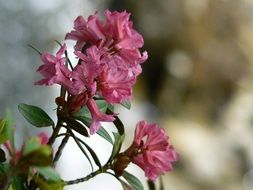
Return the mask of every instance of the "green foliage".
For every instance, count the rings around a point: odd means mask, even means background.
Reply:
[[[39,175],[40,174],[44,179],[38,176],[34,178],[34,179],[39,186],[41,190],[63,190],[65,184],[61,179],[58,173],[51,167],[37,167],[36,169]]]
[[[89,137],[89,133],[88,132],[84,125],[72,118],[68,117],[64,118],[62,118],[63,120],[67,125],[68,126],[64,126],[68,129],[71,129],[77,132],[83,136],[88,137]]]
[[[129,101],[125,101],[121,103],[121,105],[129,110],[131,109],[131,102]]]
[[[6,138],[6,139],[10,141],[11,144],[14,148],[14,122],[12,113],[8,110],[6,111],[5,122]]]
[[[133,175],[126,171],[124,171],[123,176],[126,180],[134,189],[135,190],[144,190],[143,186],[139,179]]]
[[[19,111],[29,123],[37,127],[45,127],[54,125],[54,124],[53,120],[49,117],[47,113],[40,108],[36,106],[24,104],[19,104],[18,108],[19,110]]]
[[[97,133],[97,134],[106,140],[113,145],[113,141],[111,137],[107,131],[106,130],[106,129],[101,126],[98,132]]]
[[[51,167],[36,167],[37,172],[41,175],[48,181],[61,181],[61,179],[58,173]]]
[[[24,146],[22,150],[22,162],[30,166],[47,166],[51,164],[52,160],[51,156],[52,152],[52,150],[50,146],[46,145],[41,145],[37,137],[33,137],[27,141],[24,145]]]
[[[0,119],[0,144],[3,144],[7,139],[6,123],[7,122],[3,119]]]
[[[22,180],[19,176],[13,176],[12,179],[11,186],[13,190],[25,190]]]
[[[121,146],[124,140],[125,136],[124,126],[120,119],[116,116],[115,115],[115,120],[113,122],[115,126],[118,131],[117,133],[113,133],[114,137],[114,140],[112,153],[110,157],[109,161],[112,161],[116,155],[120,152]],[[107,109],[107,113],[112,114],[112,111],[109,109]]]
[[[134,190],[134,188],[122,180],[119,179],[120,182],[124,190]]]
[[[114,133],[113,131],[114,138],[114,142],[112,151],[111,155],[110,160],[113,160],[118,153],[119,153],[121,146],[122,142],[121,141],[120,135],[118,133]]]
[[[95,152],[94,152],[92,148],[91,149],[89,145],[88,147],[88,144],[83,141],[82,140],[78,138],[79,142],[80,142],[84,145],[91,155],[93,159],[97,166],[98,166],[101,170],[102,166],[98,157]]]
[[[84,106],[81,110],[73,115],[74,118],[80,121],[86,125],[88,128],[91,124],[91,115],[88,108],[86,107],[88,106]],[[105,100],[103,100],[99,99],[101,100],[96,100],[96,103],[98,107],[101,112],[105,113],[109,105]]]
[[[153,181],[149,180],[147,182],[149,190],[156,190],[155,183]]]

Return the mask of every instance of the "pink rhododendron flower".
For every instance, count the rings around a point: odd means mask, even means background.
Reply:
[[[108,115],[104,113],[101,112],[97,106],[95,101],[93,99],[89,99],[86,104],[91,114],[92,118],[92,123],[90,127],[90,132],[91,134],[95,134],[99,129],[101,126],[100,122],[111,122],[115,120],[115,119],[112,115]]]
[[[132,21],[129,21],[130,15],[130,14],[125,11],[121,12],[116,12],[118,11],[111,12],[108,10],[105,11],[106,20],[104,26],[104,31],[106,35],[107,36],[111,36],[114,41],[115,47],[118,49],[134,49],[143,47],[144,41],[142,37],[138,32],[133,29],[133,25]]]
[[[107,102],[112,103],[122,103],[123,101],[127,101],[131,99],[132,93],[132,88],[136,81],[136,78],[132,72],[132,71],[127,68],[123,67],[122,62],[125,62],[120,57],[116,56],[113,57],[115,58],[108,60],[107,65],[105,65],[103,70],[101,74],[99,75],[98,80],[99,85],[98,86],[98,92],[104,97]]]
[[[99,51],[97,47],[95,46],[91,46],[93,47],[88,48],[85,54],[78,51],[74,53],[82,60],[81,64],[77,65],[72,73],[73,79],[73,85],[71,91],[71,93],[75,95],[81,93],[85,91],[92,96],[95,94],[96,90],[96,77],[100,74],[102,69],[101,60],[100,60],[103,53],[103,51]]]
[[[74,30],[73,30],[69,33],[67,33],[65,39],[71,39],[77,41],[77,43],[75,46],[75,50],[81,50],[86,43],[92,44],[96,44],[102,42],[100,41],[105,39],[102,23],[97,17],[97,13],[96,13],[93,15],[89,16],[88,20],[86,21],[82,16],[78,16],[74,22]]]
[[[57,84],[62,85],[68,89],[71,87],[72,83],[70,80],[71,74],[71,73],[66,67],[64,64],[66,60],[66,58],[61,56],[64,54],[64,53],[66,49],[66,45],[64,44],[59,50],[56,54],[56,56],[52,55],[48,53],[43,53],[41,56],[41,58],[44,64],[40,66],[37,70],[44,78],[44,79],[38,81],[34,84],[41,85],[51,85],[56,83]]]
[[[125,59],[125,63],[129,65],[128,67],[133,69],[136,74],[140,74],[141,68],[139,64],[144,62],[147,58],[147,52],[144,52],[142,56],[139,50],[143,45],[144,41],[141,35],[137,31],[133,29],[133,24],[131,20],[129,22],[130,14],[125,11],[123,12],[116,12],[118,11],[111,12],[106,9],[105,14],[106,20],[103,22],[99,20],[96,13],[88,18],[88,21],[86,21],[80,16],[75,20],[74,25],[74,30],[66,35],[66,39],[71,39],[77,41],[75,49],[81,51],[86,44],[95,45],[99,48],[103,48],[107,50],[107,52],[113,55],[115,54],[122,57],[122,59]]]
[[[168,141],[168,137],[166,134],[164,129],[160,128],[155,124],[149,124],[144,121],[140,121],[136,127],[134,141],[131,147],[126,151],[126,155],[132,158],[132,162],[141,167],[144,171],[146,176],[151,180],[155,180],[158,176],[163,174],[168,171],[172,171],[173,168],[171,163],[179,159],[179,155],[174,149],[172,145]]]

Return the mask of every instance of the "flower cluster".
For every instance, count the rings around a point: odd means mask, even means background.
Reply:
[[[129,20],[130,14],[126,12],[110,12],[108,9],[105,13],[106,18],[104,22],[98,18],[97,13],[89,17],[87,21],[80,15],[74,22],[74,30],[66,35],[66,39],[76,40],[75,50],[74,53],[78,59],[78,63],[71,72],[65,65],[68,58],[64,56],[67,48],[65,44],[59,49],[55,56],[47,53],[42,53],[41,58],[44,64],[39,67],[37,71],[45,78],[35,83],[39,85],[47,85],[58,84],[63,86],[68,92],[70,96],[69,98],[71,110],[79,110],[75,109],[86,105],[90,111],[92,116],[92,124],[90,128],[91,135],[95,133],[99,130],[101,120],[109,122],[114,120],[114,116],[104,114],[99,111],[93,97],[98,96],[103,98],[109,103],[120,103],[131,100],[132,94],[132,88],[136,81],[136,77],[141,73],[141,68],[140,64],[144,62],[147,58],[147,52],[141,53],[139,49],[143,46],[144,42],[142,37],[137,31],[133,29],[133,23]],[[78,101],[71,101],[73,100],[80,100]]]
[[[138,75],[142,72],[141,65],[147,58],[147,52],[140,53],[140,49],[144,44],[143,38],[133,27],[133,23],[129,20],[130,14],[126,12],[110,12],[108,9],[105,13],[105,20],[99,20],[97,12],[86,20],[81,16],[77,17],[74,23],[74,30],[68,33],[65,38],[76,41],[74,52],[76,56],[77,64],[73,67],[67,55],[67,47],[64,43],[56,54],[42,53],[41,58],[44,64],[39,67],[37,71],[44,77],[35,83],[39,85],[49,85],[58,84],[65,88],[68,93],[67,100],[63,96],[56,98],[56,103],[64,114],[65,118],[78,111],[83,107],[87,106],[91,116],[92,121],[90,126],[90,133],[95,134],[100,128],[100,122],[111,122],[115,120],[116,114],[108,114],[100,111],[96,103],[95,98],[103,98],[108,104],[122,103],[131,99],[132,95],[132,88],[136,81]],[[140,167],[145,171],[145,175],[151,180],[155,180],[158,176],[172,170],[172,162],[178,160],[179,156],[170,143],[164,129],[159,128],[156,124],[149,124],[144,121],[137,123],[135,134],[134,142],[125,152],[115,155],[112,160],[111,166],[117,176],[123,175],[124,170],[131,161]],[[70,63],[71,69],[67,68]],[[68,120],[67,124],[72,123]],[[77,121],[73,124],[79,124]]]
[[[134,141],[132,145],[124,152],[119,155],[118,160],[119,162],[115,164],[115,169],[118,174],[122,172],[119,170],[123,170],[127,166],[130,161],[134,163],[144,170],[145,174],[149,179],[154,181],[158,176],[164,174],[165,172],[172,171],[173,167],[172,166],[172,162],[179,160],[179,155],[168,141],[168,137],[164,129],[157,126],[157,124],[149,124],[144,121],[140,121],[136,127]]]

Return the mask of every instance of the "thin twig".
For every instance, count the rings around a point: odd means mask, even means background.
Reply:
[[[108,165],[103,166],[103,168],[101,171],[100,169],[95,171],[88,175],[84,177],[73,180],[67,181],[65,181],[66,186],[67,185],[71,185],[76,184],[87,181],[92,178],[99,174],[103,173],[108,169],[109,169]]]
[[[55,166],[57,161],[58,161],[62,154],[63,150],[67,143],[69,139],[70,135],[68,134],[66,134],[61,143],[57,151],[53,160],[53,166]]]
[[[51,136],[49,139],[48,143],[47,144],[51,146],[55,141],[55,139],[56,139],[59,132],[61,128],[62,122],[58,120],[56,127],[55,127]]]

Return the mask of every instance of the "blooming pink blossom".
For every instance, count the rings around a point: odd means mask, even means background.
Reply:
[[[107,52],[113,55],[115,54],[125,59],[124,64],[127,64],[130,69],[131,67],[136,75],[140,74],[141,70],[140,64],[147,60],[147,51],[141,54],[139,50],[143,45],[144,43],[143,37],[134,29],[132,21],[129,22],[130,14],[125,11],[123,12],[116,12],[118,11],[111,12],[106,9],[105,14],[106,20],[103,22],[98,18],[96,13],[88,18],[88,21],[86,21],[80,16],[75,20],[74,25],[74,30],[67,34],[65,38],[70,39],[77,41],[75,49],[81,51],[86,44],[95,45],[99,48],[103,48],[107,50]]]
[[[168,137],[166,134],[164,129],[160,128],[155,124],[149,124],[144,121],[140,121],[137,125],[135,132],[134,142],[130,148],[126,152],[127,155],[131,157],[133,162],[144,170],[146,176],[151,180],[155,180],[158,176],[163,174],[168,171],[172,171],[173,168],[171,163],[179,159],[179,155],[174,149],[172,145],[168,141]]]
[[[95,101],[93,99],[89,99],[86,104],[91,114],[92,118],[92,123],[90,127],[90,132],[91,134],[95,134],[99,129],[101,126],[100,122],[110,122],[115,120],[115,119],[112,115],[108,115],[104,113],[101,112],[97,106]]]
[[[40,85],[47,85],[58,84],[62,85],[68,89],[70,88],[72,84],[70,80],[71,74],[71,73],[64,64],[66,60],[66,58],[61,56],[64,54],[64,53],[66,49],[66,45],[64,44],[59,50],[56,54],[56,56],[52,55],[48,53],[43,53],[41,56],[41,58],[44,64],[40,66],[37,70],[37,71],[45,78],[34,83]]]
[[[103,56],[103,51],[98,49],[96,46],[92,46],[86,50],[86,54],[83,53],[79,51],[76,51],[75,53],[81,61],[81,64],[77,65],[72,73],[73,81],[73,85],[71,89],[71,94],[75,95],[81,93],[85,91],[91,96],[95,94],[96,90],[96,77],[100,74],[102,69],[101,60],[100,61],[102,54]]]
[[[93,45],[98,43],[105,39],[102,23],[97,17],[97,13],[94,13],[96,14],[90,16],[87,21],[81,16],[78,16],[74,22],[74,30],[73,30],[69,33],[67,33],[65,39],[69,39],[76,40],[77,42],[77,44],[75,46],[75,50],[81,50],[86,43],[93,44]]]
[[[136,81],[136,77],[132,72],[132,71],[122,65],[123,60],[119,57],[114,55],[113,59],[108,60],[101,74],[99,75],[98,80],[98,92],[104,97],[107,102],[112,103],[122,103],[123,101],[127,101],[131,99],[132,93],[132,88]]]
[[[134,49],[142,47],[144,43],[144,41],[142,37],[137,31],[133,29],[133,25],[132,21],[129,21],[130,15],[130,14],[125,11],[121,12],[116,12],[118,11],[111,12],[107,9],[105,12],[106,19],[104,27],[104,30],[106,34],[106,36],[111,36],[114,41],[115,47],[118,49]]]

